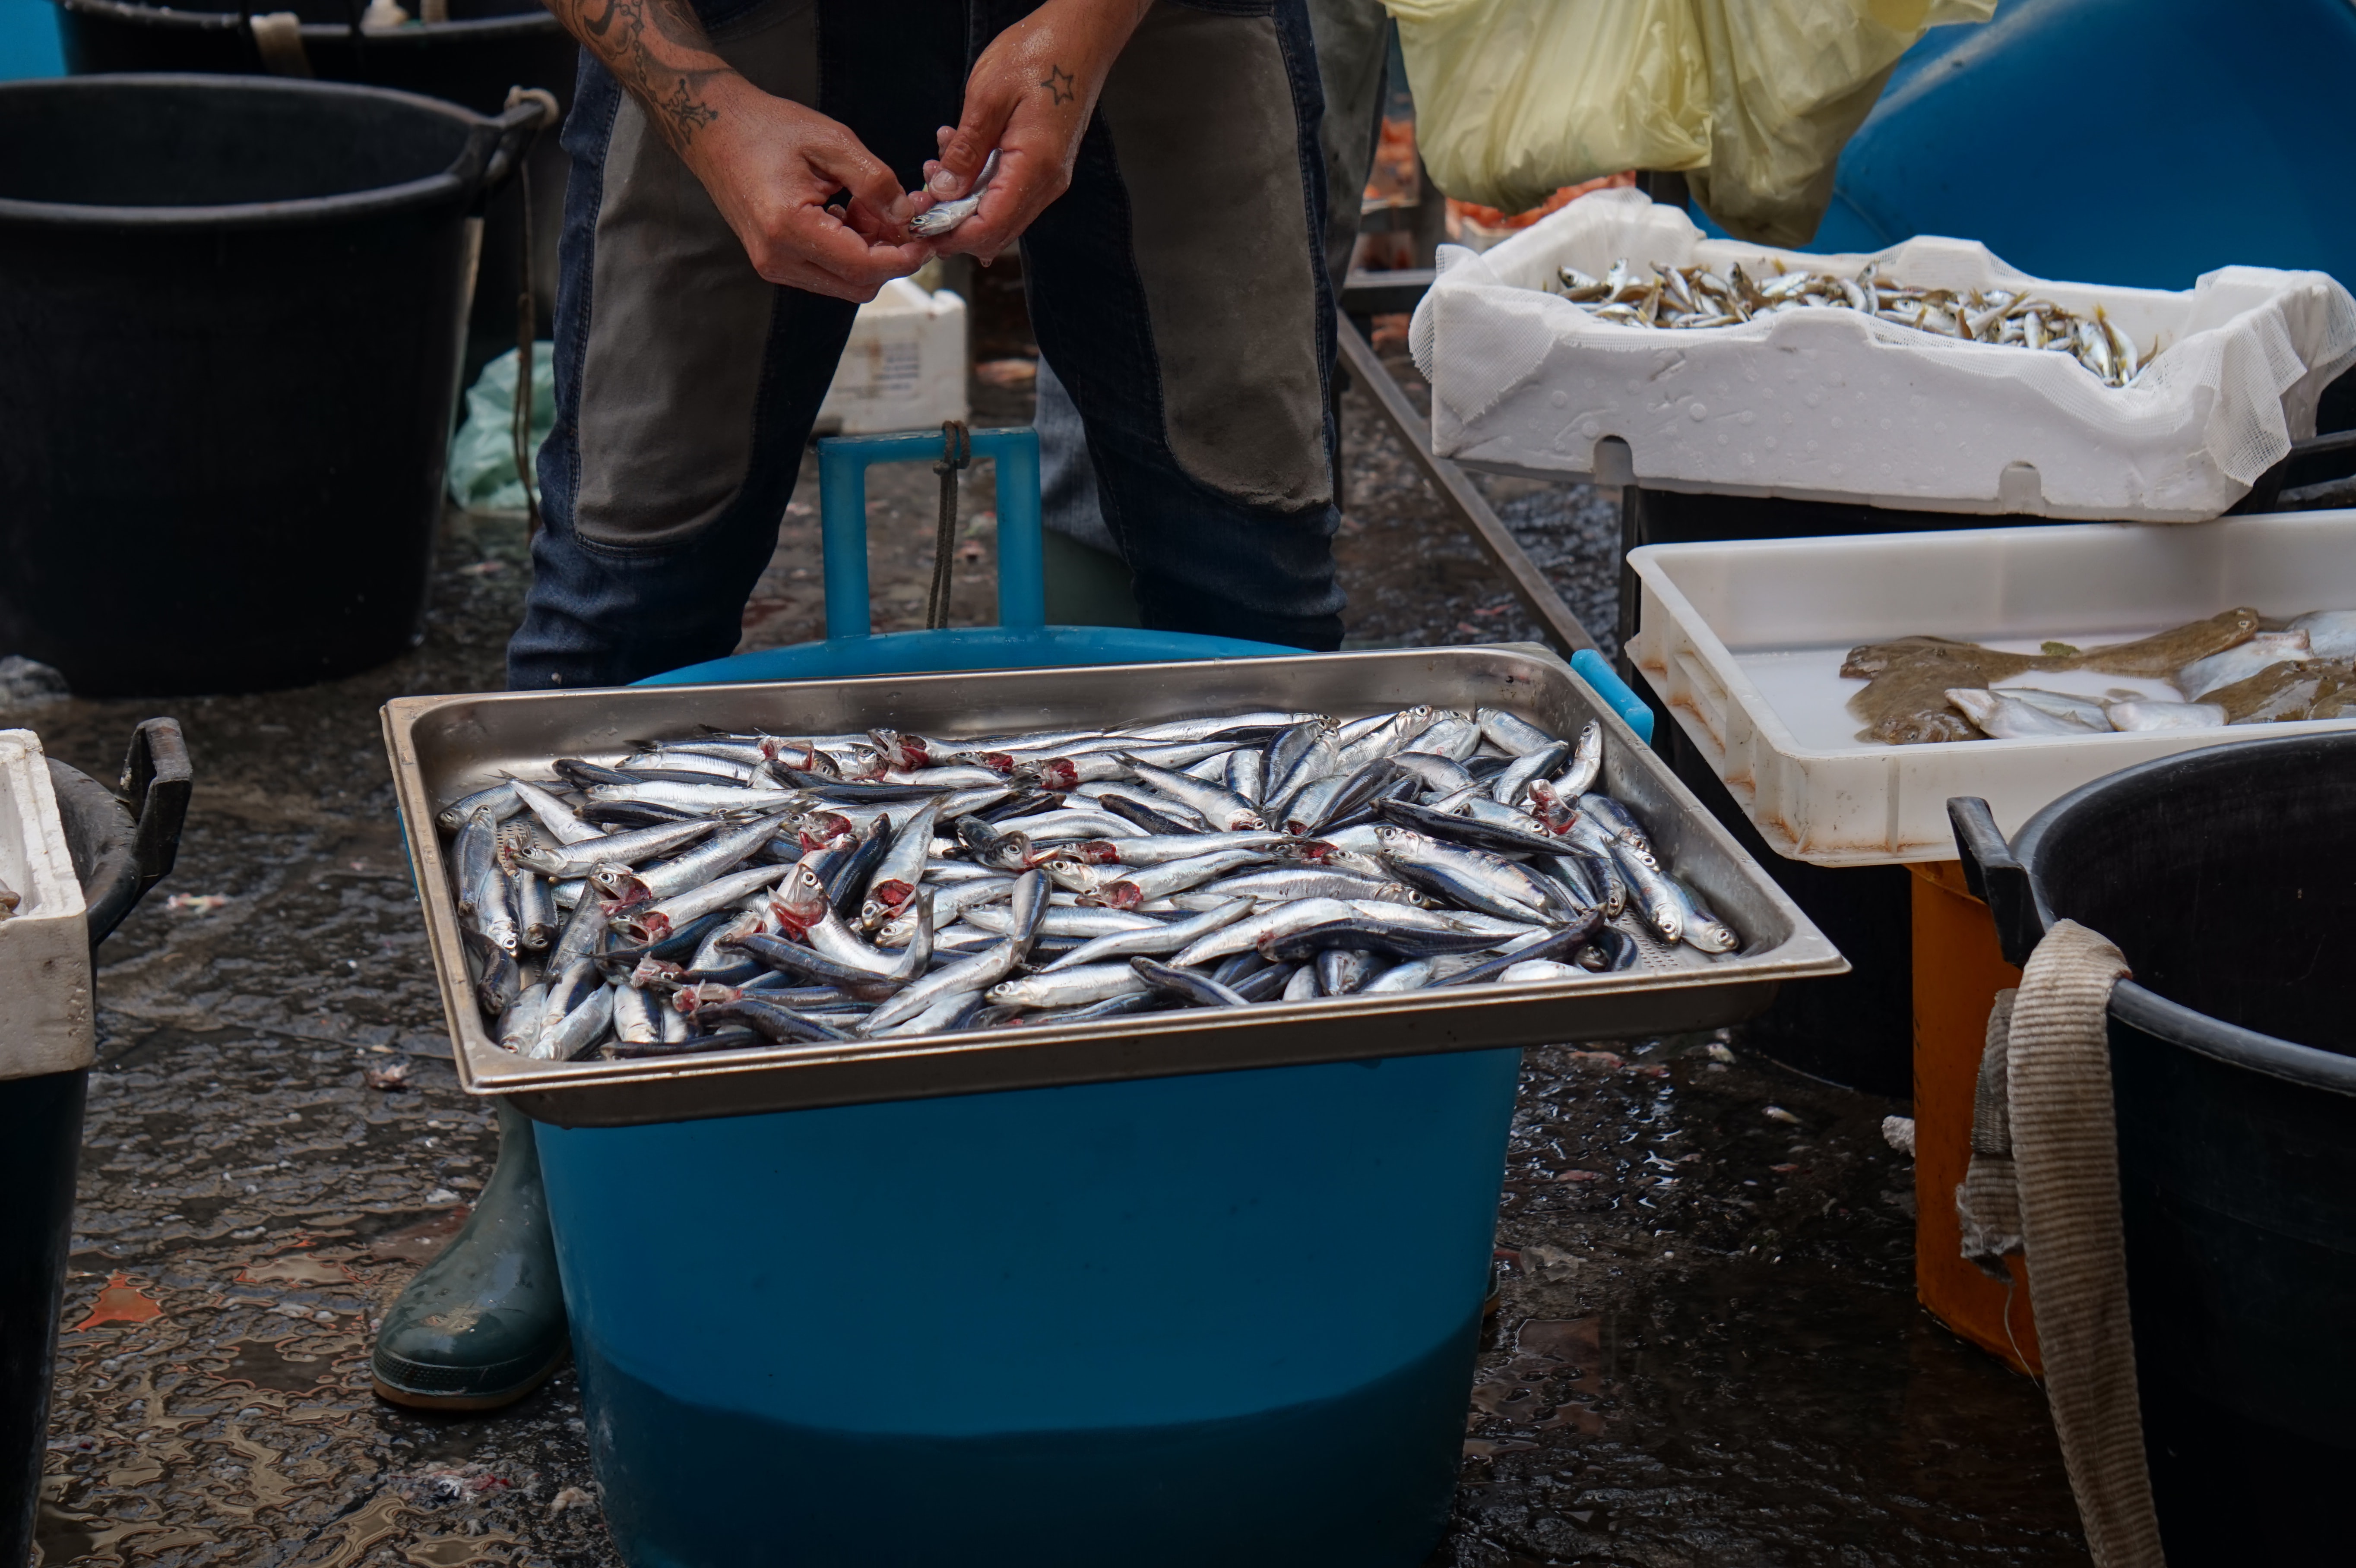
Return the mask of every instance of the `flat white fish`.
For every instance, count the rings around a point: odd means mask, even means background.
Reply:
[[[2224,727],[2229,721],[2226,709],[2216,704],[2138,699],[2114,702],[2106,706],[2106,713],[2114,728],[2122,731],[2142,731],[2200,729]]]
[[[1964,713],[1983,733],[1997,739],[2077,737],[2097,732],[2093,727],[2072,719],[2057,716],[2008,693],[1975,688],[1948,689],[1944,694],[1949,702]]]
[[[2278,633],[2257,633],[2240,645],[2187,664],[2173,677],[2173,682],[2189,701],[2195,701],[2211,691],[2251,677],[2276,662],[2306,660],[2314,656],[2306,631],[2289,631]]]
[[[2105,713],[2105,705],[2099,699],[2026,687],[2000,686],[1990,688],[2004,696],[2015,698],[2051,715],[2082,723],[2091,730],[2103,731],[2113,727]]]
[[[2315,611],[2298,617],[2289,624],[2288,631],[2306,633],[2311,652],[2318,657],[2335,658],[2356,657],[2356,610]]]

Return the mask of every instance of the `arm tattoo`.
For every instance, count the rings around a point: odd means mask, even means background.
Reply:
[[[719,111],[705,101],[704,89],[712,80],[731,70],[717,55],[685,0],[547,0],[560,22],[606,65],[619,81],[645,106],[654,125],[675,151],[683,151],[697,131],[719,119]]]

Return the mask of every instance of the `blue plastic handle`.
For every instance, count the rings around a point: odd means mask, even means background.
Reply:
[[[864,471],[877,462],[937,461],[944,453],[944,437],[932,432],[880,435],[826,438],[819,442],[821,489],[822,564],[829,640],[866,635],[871,632]],[[996,460],[999,625],[1012,630],[1036,630],[1045,624],[1038,437],[1029,426],[970,431],[971,456]]]
[[[1655,720],[1654,712],[1617,674],[1597,650],[1588,648],[1576,651],[1570,660],[1571,667],[1648,746],[1652,744]]]

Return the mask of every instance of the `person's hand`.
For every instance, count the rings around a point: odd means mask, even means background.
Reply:
[[[886,281],[909,274],[935,253],[933,245],[908,240],[904,226],[916,208],[888,165],[870,153],[847,127],[803,105],[763,92],[732,73],[710,84],[707,93],[716,114],[685,141],[681,154],[742,243],[760,277],[776,283],[858,303],[873,299]],[[847,205],[828,206],[830,197],[843,190],[851,195]]]
[[[1017,239],[1044,208],[1068,188],[1080,142],[1108,74],[1152,0],[1051,0],[999,35],[981,54],[969,77],[960,125],[941,130],[941,157],[927,164],[926,195],[939,202],[964,196],[993,149],[1000,154],[1000,166],[974,215],[936,243],[940,251],[971,253],[986,264]]]

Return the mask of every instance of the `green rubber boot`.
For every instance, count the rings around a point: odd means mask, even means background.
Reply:
[[[384,1399],[408,1406],[441,1410],[487,1410],[514,1403],[541,1383],[558,1368],[569,1346],[563,1303],[532,1127],[529,1119],[503,1102],[498,1104],[501,1144],[495,1171],[466,1224],[445,1251],[414,1278],[382,1319],[371,1359],[375,1390]]]

